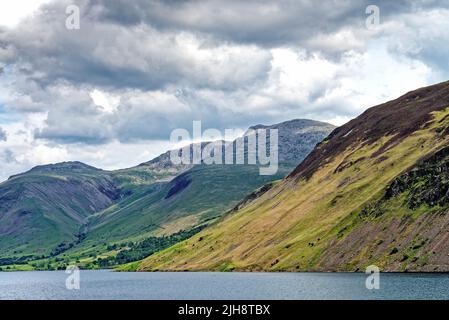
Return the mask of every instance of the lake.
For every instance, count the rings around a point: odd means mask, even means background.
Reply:
[[[0,272],[0,299],[147,299],[167,299],[171,300],[188,299],[228,299],[232,300],[247,299],[369,299],[449,299],[449,274],[380,274],[380,290],[368,290],[365,286],[366,275],[362,273],[355,274],[351,273],[213,273],[202,272],[194,273],[121,273],[104,270],[80,272],[80,290],[68,290],[65,283],[68,276],[64,271],[20,272]]]

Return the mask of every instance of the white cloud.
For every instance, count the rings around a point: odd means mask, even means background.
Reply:
[[[117,109],[120,103],[120,97],[108,93],[97,89],[94,89],[94,90],[90,92],[90,96],[92,99],[94,104],[101,107],[105,113],[114,113]]]
[[[14,0],[10,1],[0,1],[0,26],[5,26],[10,28],[14,27],[22,20],[28,16],[32,14],[43,4],[51,2],[51,0]]]
[[[105,144],[97,145],[86,145],[81,143],[69,144],[62,144],[55,142],[43,140],[35,140],[32,133],[37,129],[45,126],[46,114],[32,114],[22,121],[3,125],[4,129],[8,132],[8,140],[0,142],[0,162],[3,164],[0,167],[0,182],[6,179],[11,175],[26,171],[35,166],[39,165],[64,161],[81,161],[100,168],[110,170],[131,167],[150,160],[174,146],[168,141],[145,141],[133,143],[121,143],[115,140]]]

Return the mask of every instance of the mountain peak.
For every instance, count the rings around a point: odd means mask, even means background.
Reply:
[[[315,146],[319,142],[336,128],[333,124],[307,119],[294,119],[275,124],[269,125],[259,124],[251,127],[245,132],[243,136],[247,136],[251,130],[266,129],[278,129],[279,161],[282,163],[296,164],[303,160],[304,156],[308,154]],[[166,169],[174,166],[170,160],[170,151],[169,151],[149,161],[141,164],[138,166],[146,166],[154,169],[159,168]],[[202,149],[211,142],[201,142],[201,149]],[[198,145],[199,143],[189,145]]]
[[[248,131],[249,130],[268,129],[279,129],[296,128],[296,129],[304,127],[336,127],[332,125],[331,124],[314,120],[306,119],[293,119],[291,120],[285,121],[277,124],[269,125],[260,124],[249,127]]]
[[[52,164],[35,166],[27,172],[16,175],[11,176],[8,180],[21,176],[28,174],[45,173],[59,173],[64,172],[69,173],[80,173],[88,171],[104,171],[102,170],[78,161],[66,161],[68,162],[63,162]]]

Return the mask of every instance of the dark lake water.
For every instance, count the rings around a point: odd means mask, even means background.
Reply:
[[[367,290],[365,284],[366,274],[338,273],[150,273],[120,273],[101,270],[99,271],[80,271],[80,290],[67,290],[66,285],[67,274],[63,271],[35,272],[0,272],[0,299],[201,299],[304,299],[449,299],[449,274],[380,274],[380,290]]]

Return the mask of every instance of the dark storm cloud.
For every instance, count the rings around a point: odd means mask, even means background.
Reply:
[[[370,0],[358,1],[350,1],[346,0],[338,1],[330,0],[317,2],[289,0],[279,1],[266,1],[252,0],[246,1],[232,0],[228,1],[214,0],[184,1],[155,1],[139,0],[126,3],[120,0],[90,0],[86,6],[87,11],[97,12],[96,19],[127,25],[149,24],[159,29],[174,31],[185,30],[210,34],[217,38],[235,42],[252,43],[263,46],[300,45],[315,35],[322,33],[331,33],[345,26],[352,26],[365,27],[365,9],[370,5],[378,5],[381,9],[383,19],[389,19],[398,14],[409,12],[415,12],[426,8],[449,6],[446,1],[431,1],[415,2],[403,0],[395,1],[374,1]]]
[[[334,54],[348,49],[348,44],[336,41],[333,45],[326,39],[320,42],[320,36],[332,34],[347,27],[357,34],[366,22],[365,8],[373,1],[321,1],[319,5],[312,1],[150,1],[98,0],[72,1],[62,0],[44,6],[41,13],[29,19],[13,30],[0,32],[0,61],[12,63],[20,61],[27,65],[21,71],[28,74],[28,78],[45,86],[59,80],[65,80],[78,84],[90,84],[114,88],[140,88],[149,90],[160,89],[172,84],[232,90],[265,78],[269,65],[269,55],[249,62],[254,64],[254,70],[245,77],[230,77],[211,82],[210,77],[223,71],[212,65],[202,69],[199,65],[205,61],[197,61],[187,52],[186,43],[179,39],[183,32],[190,32],[196,35],[197,47],[207,49],[223,45],[223,41],[247,45],[252,44],[263,47],[290,46],[302,46],[320,50],[324,53]],[[442,6],[442,2],[428,1],[418,4],[407,1],[377,1],[383,20],[393,19],[395,15],[406,12],[413,12],[434,6]],[[73,2],[81,7],[82,29],[74,31],[65,29],[65,7]]]
[[[346,49],[345,44],[337,43],[333,46],[317,44],[314,38],[324,34],[331,34],[345,27],[354,27],[354,32],[364,26],[366,16],[364,10],[373,1],[322,1],[319,6],[313,1],[155,1],[92,0],[74,2],[80,4],[82,29],[74,31],[65,29],[65,7],[73,1],[58,1],[44,6],[42,13],[31,18],[14,30],[0,33],[0,59],[10,63],[20,61],[30,65],[21,71],[30,73],[29,78],[46,86],[57,80],[67,80],[78,84],[85,83],[115,88],[119,87],[140,88],[150,90],[163,88],[171,84],[189,85],[231,90],[264,77],[269,67],[267,55],[264,61],[255,61],[256,65],[264,62],[265,66],[258,66],[258,71],[239,79],[233,78],[222,81],[209,81],[210,75],[222,72],[210,65],[209,70],[197,69],[199,62],[186,54],[186,47],[180,43],[179,36],[182,32],[191,32],[197,35],[197,45],[206,49],[222,45],[224,41],[245,44],[253,44],[264,47],[287,46],[310,46],[325,52],[333,53]],[[384,20],[395,14],[417,10],[418,5],[413,5],[408,1],[383,1],[378,3]],[[425,6],[436,5],[436,2],[425,2]]]

